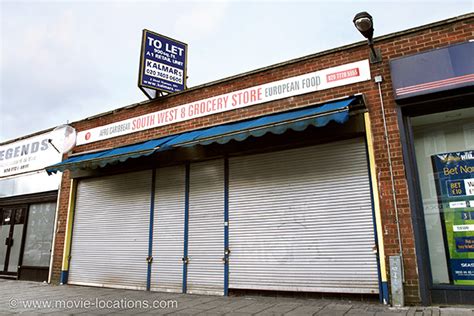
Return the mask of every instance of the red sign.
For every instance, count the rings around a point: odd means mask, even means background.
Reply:
[[[359,76],[359,68],[354,68],[352,69],[346,70],[338,72],[327,74],[327,81],[328,83],[331,82]]]

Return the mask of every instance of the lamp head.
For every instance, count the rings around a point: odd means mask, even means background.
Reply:
[[[371,41],[374,33],[373,22],[372,16],[368,13],[364,11],[359,13],[354,16],[353,22],[355,26],[364,37]]]

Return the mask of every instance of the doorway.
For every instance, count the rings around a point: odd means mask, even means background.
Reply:
[[[20,207],[16,206],[14,207],[7,207],[0,209],[0,274],[7,276],[16,276],[18,272],[18,267],[21,251],[26,212],[26,207],[22,206]]]

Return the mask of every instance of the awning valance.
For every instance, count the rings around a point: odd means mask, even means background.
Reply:
[[[166,137],[164,138],[156,139],[141,143],[122,147],[114,148],[96,152],[71,157],[57,164],[47,167],[46,170],[49,174],[63,171],[69,169],[94,169],[100,167],[104,167],[107,165],[125,161],[130,158],[136,158],[149,155],[155,152],[162,145],[173,138],[171,137]]]
[[[150,155],[156,152],[182,146],[190,146],[198,144],[205,145],[213,143],[225,144],[231,140],[242,141],[250,136],[260,137],[268,133],[281,134],[290,129],[297,131],[302,131],[310,125],[322,127],[333,121],[341,124],[346,122],[349,118],[349,107],[357,98],[349,98],[342,100],[329,102],[322,105],[268,115],[243,121],[216,126],[169,136],[137,144],[71,157],[60,163],[47,167],[46,172],[51,173],[68,169],[92,169],[124,161],[130,158],[135,158]]]
[[[178,135],[167,143],[166,146],[174,146],[178,145],[182,146],[198,144],[207,145],[216,142],[223,145],[231,140],[243,141],[250,136],[259,137],[264,135],[269,132],[275,134],[281,134],[290,129],[297,131],[301,131],[305,129],[310,125],[321,127],[327,125],[331,120],[341,124],[346,122],[348,118],[348,106],[355,100],[352,98],[334,102],[328,103],[321,106],[307,108],[269,115],[249,120],[221,125],[205,129],[185,133]]]

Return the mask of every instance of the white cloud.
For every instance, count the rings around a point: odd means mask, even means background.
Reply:
[[[213,34],[222,27],[221,25],[228,13],[229,4],[224,2],[204,2],[197,4],[193,4],[187,7],[186,11],[178,16],[174,24],[175,33],[181,35],[189,41],[199,40],[207,37],[211,34]]]

